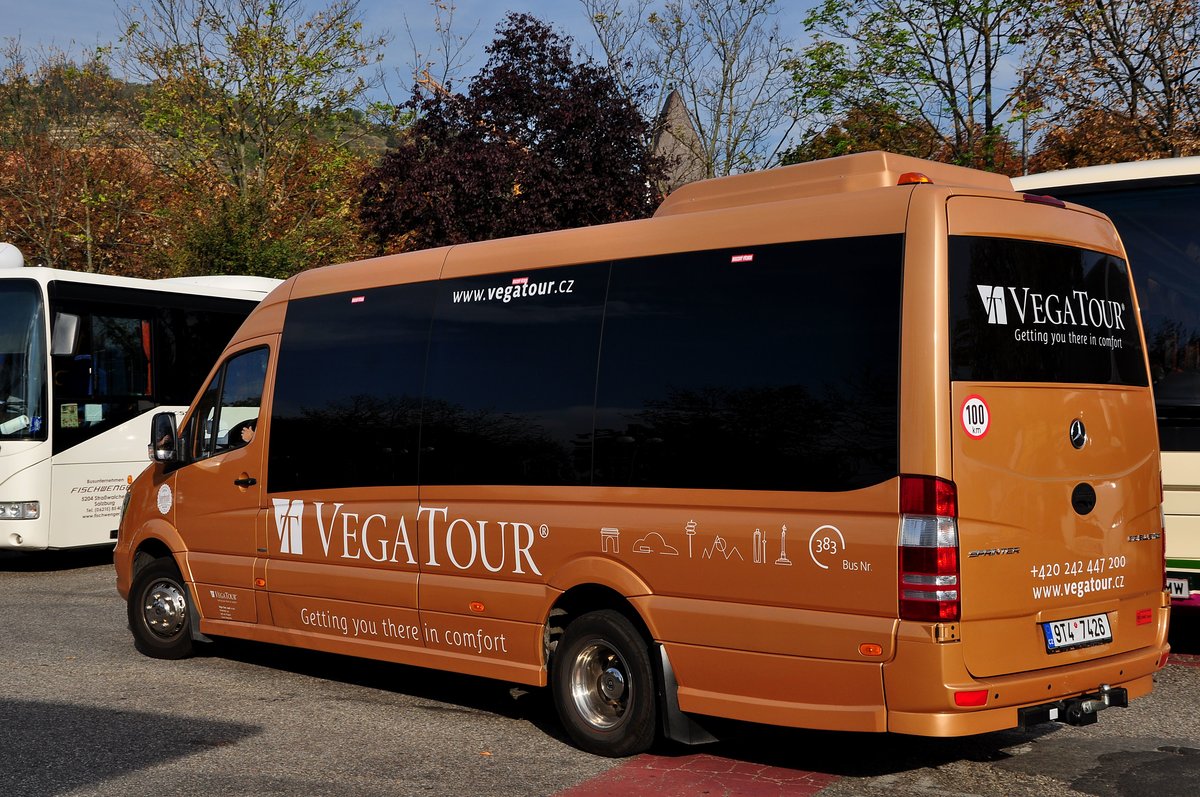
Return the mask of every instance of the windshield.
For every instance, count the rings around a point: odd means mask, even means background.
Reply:
[[[1200,450],[1200,227],[1195,223],[1200,210],[1200,185],[1169,185],[1150,183],[1104,191],[1046,189],[1047,193],[1105,212],[1113,221],[1127,250],[1140,305],[1159,419],[1160,443],[1163,450]]]
[[[46,440],[45,407],[45,340],[42,297],[39,286],[34,280],[21,279],[17,280],[0,280],[0,440]]]

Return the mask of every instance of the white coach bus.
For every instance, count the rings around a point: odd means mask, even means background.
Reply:
[[[1138,294],[1152,375],[1162,459],[1168,583],[1174,601],[1200,601],[1200,156],[1105,165],[1040,174],[1013,179],[1017,191],[1047,194],[1102,211],[1111,218],[1124,243]]]
[[[194,397],[212,365],[244,318],[279,281],[267,278],[232,276],[145,280],[22,266],[22,258],[12,245],[0,244],[0,549],[29,551],[112,544],[127,487],[145,466],[150,418],[157,409],[184,408]]]

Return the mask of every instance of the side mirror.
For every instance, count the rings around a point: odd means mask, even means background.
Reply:
[[[61,312],[56,314],[53,325],[51,347],[53,356],[62,356],[75,354],[77,348],[81,316]]]
[[[150,442],[148,448],[149,460],[157,462],[172,462],[178,459],[178,438],[174,412],[159,412],[152,417]]]

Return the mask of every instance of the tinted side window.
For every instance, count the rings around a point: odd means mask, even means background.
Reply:
[[[261,405],[269,351],[263,347],[234,357],[226,364],[221,394],[221,406],[218,415],[218,437],[216,443],[217,452],[241,447],[252,441],[257,429],[257,422]]]
[[[209,457],[214,451],[217,428],[216,423],[217,410],[223,369],[218,371],[205,389],[187,426],[182,432],[182,436],[186,441],[190,459],[193,461]]]
[[[204,391],[183,433],[192,460],[199,460],[243,446],[253,439],[261,404],[269,353],[267,348],[256,348],[232,356],[217,373]]]
[[[422,445],[421,480],[423,484],[587,484],[590,477],[592,413],[604,298],[609,269],[605,263],[519,273],[465,278],[440,283],[430,354]]]
[[[211,306],[194,308],[160,307],[155,310],[155,329],[153,353],[153,366],[156,404],[188,405],[195,397],[209,371],[255,304],[249,300],[214,300]]]
[[[416,483],[422,384],[432,308],[433,282],[388,287],[295,300],[289,304],[283,331],[272,412],[268,489],[272,492],[357,486],[407,485]]]
[[[151,348],[152,326],[149,309],[126,306],[97,305],[79,313],[78,337],[73,353],[53,356],[54,380],[53,397],[57,430],[54,440],[54,451],[58,453],[133,418],[155,406],[152,388]]]
[[[1067,246],[1031,241],[952,235],[949,250],[949,276],[952,379],[969,381],[1050,382],[1146,386],[1148,382],[1126,263],[1110,255]]]
[[[73,351],[53,357],[52,417],[56,427],[54,450],[56,454],[163,404],[189,405],[233,333],[257,303],[245,300],[60,281],[48,285],[54,320],[65,314],[79,318]]]
[[[775,490],[849,490],[892,479],[898,471],[898,373],[903,237],[896,235],[820,241],[674,255],[614,264],[605,323],[596,412],[595,483],[607,485]]]

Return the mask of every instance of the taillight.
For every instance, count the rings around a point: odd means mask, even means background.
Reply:
[[[899,551],[900,568],[899,587],[899,615],[901,619],[932,622],[957,621],[960,615],[959,555],[957,525],[957,491],[953,482],[930,476],[900,476],[900,503],[901,521]]]

